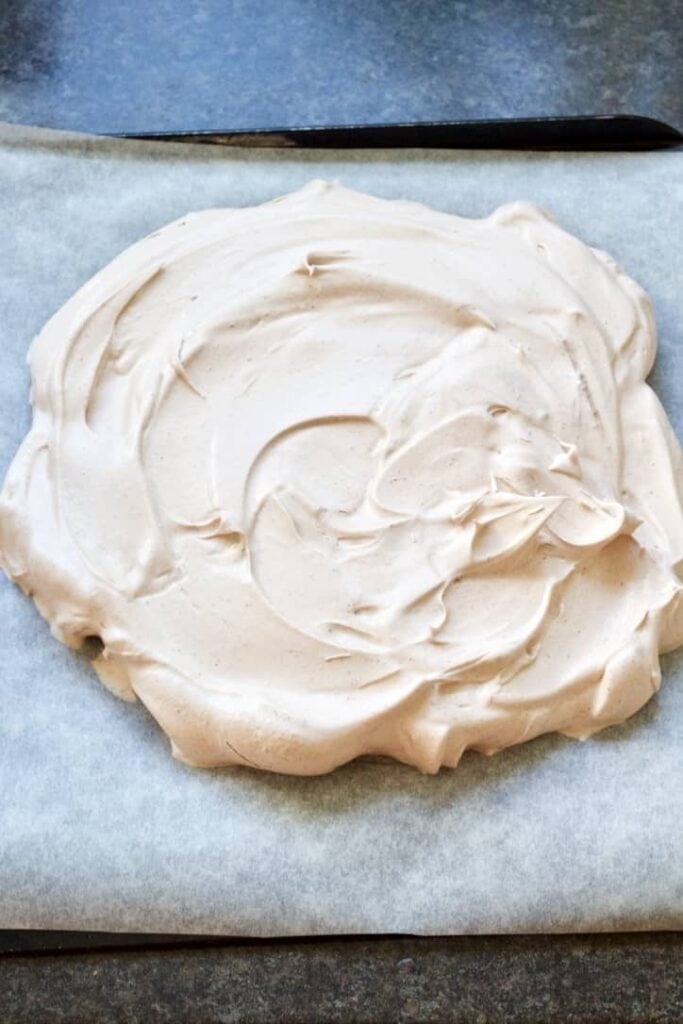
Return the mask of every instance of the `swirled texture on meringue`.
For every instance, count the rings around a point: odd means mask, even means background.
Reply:
[[[0,500],[0,564],[33,599],[60,641],[75,647],[94,634],[104,643],[94,665],[105,685],[122,698],[140,698],[169,735],[176,756],[198,766],[237,764],[296,774],[321,774],[359,755],[388,755],[429,772],[456,765],[466,747],[489,753],[553,730],[581,738],[633,714],[660,684],[658,653],[683,643],[681,451],[654,393],[644,382],[655,355],[655,328],[647,296],[605,254],[586,247],[531,204],[513,203],[478,221],[437,213],[416,204],[381,200],[315,181],[299,192],[256,208],[196,212],[135,244],[87,283],[46,326],[30,350],[34,422],[10,469]]]

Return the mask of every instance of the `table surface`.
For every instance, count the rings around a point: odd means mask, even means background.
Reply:
[[[252,1024],[351,1024],[358,1021],[379,1024],[418,1024],[429,1021],[451,1021],[457,1024],[657,1024],[683,1020],[682,936],[663,933],[625,936],[536,937],[331,939],[190,944],[170,949],[119,950],[40,956],[0,956],[0,1018],[4,1024],[36,1024],[55,1019],[67,1024],[99,1024],[161,1021],[167,1024],[201,1024],[248,1021]]]
[[[0,119],[97,132],[232,129],[319,124],[625,113],[656,116],[683,130],[682,0],[665,3],[577,0],[487,0],[472,4],[439,0],[260,0],[160,0],[144,7],[129,0],[4,0],[0,7]],[[54,1019],[71,1022],[128,1021],[353,1021],[600,1022],[683,1021],[683,935],[662,935],[424,939],[402,938],[191,944],[170,949],[74,951],[32,956],[24,952],[0,955],[0,1018],[6,1024]]]
[[[0,119],[93,131],[231,129],[338,123],[624,113],[656,116],[683,130],[683,67],[680,60],[683,0],[600,0],[481,0],[471,3],[442,0],[336,0],[158,0],[145,6],[134,0],[100,3],[95,0],[4,0],[0,7]]]

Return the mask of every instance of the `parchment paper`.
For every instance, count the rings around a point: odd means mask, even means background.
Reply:
[[[123,704],[105,691],[83,658],[59,646],[28,600],[2,577],[0,592],[0,926],[276,935],[369,932],[459,933],[683,927],[683,658],[667,657],[662,693],[628,724],[583,743],[548,737],[490,759],[469,753],[457,770],[426,778],[401,765],[357,763],[324,778],[300,780],[241,770],[203,772],[172,761],[165,738],[142,707]],[[681,437],[683,427],[683,152],[601,155],[393,152],[306,154],[108,141],[0,126],[0,475],[4,472],[29,423],[25,354],[33,334],[77,287],[128,243],[190,209],[258,203],[322,175],[383,196],[411,198],[466,215],[484,215],[501,202],[527,197],[546,207],[572,232],[609,251],[651,293],[662,334],[655,386]]]

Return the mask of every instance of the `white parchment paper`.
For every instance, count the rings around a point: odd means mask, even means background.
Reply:
[[[631,722],[584,743],[548,737],[490,759],[468,753],[458,769],[428,778],[396,765],[357,763],[324,778],[298,780],[242,770],[201,772],[172,761],[165,738],[141,706],[125,705],[105,691],[84,659],[56,643],[30,601],[2,577],[0,581],[0,927],[71,928],[268,935],[370,932],[467,933],[683,927],[683,657],[667,657],[661,693]],[[525,197],[546,206],[571,232],[608,251],[652,294],[660,327],[660,352],[653,382],[681,438],[683,434],[683,152],[600,155],[399,152],[305,153],[121,142],[0,126],[0,476],[4,473],[30,422],[25,350],[43,323],[93,272],[137,238],[192,209],[258,203],[322,175],[386,197],[405,197],[465,215],[483,215],[502,202]]]

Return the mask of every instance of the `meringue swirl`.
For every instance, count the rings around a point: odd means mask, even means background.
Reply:
[[[11,467],[0,499],[0,565],[37,603],[59,641],[74,647],[97,635],[104,647],[93,663],[104,684],[124,699],[140,698],[170,737],[175,756],[197,766],[238,764],[293,774],[320,774],[360,755],[387,755],[429,772],[455,765],[467,747],[490,753],[553,730],[581,739],[636,712],[660,685],[658,652],[683,644],[681,451],[658,400],[644,381],[655,358],[655,326],[648,298],[608,257],[574,239],[531,203],[513,203],[478,221],[437,213],[416,204],[377,199],[315,181],[299,192],[256,208],[193,213],[134,245],[94,277],[51,319],[30,349],[34,422]]]

